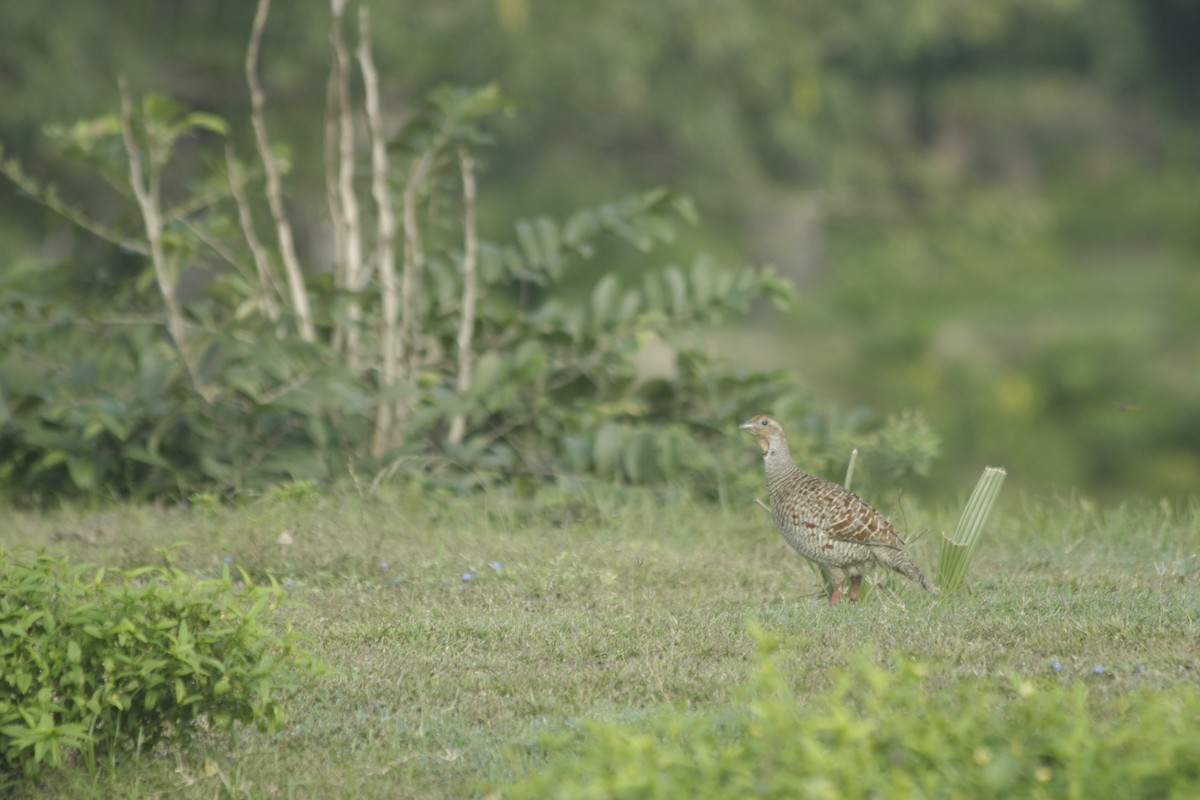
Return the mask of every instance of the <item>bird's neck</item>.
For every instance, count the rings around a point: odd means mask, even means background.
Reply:
[[[765,468],[769,471],[782,468],[795,467],[795,463],[791,455],[786,439],[779,437],[774,437],[768,441],[763,453]]]
[[[785,499],[789,493],[793,492],[797,476],[801,472],[789,453],[786,442],[773,442],[764,454],[765,481],[769,497],[773,507],[781,500]]]

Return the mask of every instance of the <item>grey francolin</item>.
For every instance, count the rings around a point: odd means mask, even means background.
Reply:
[[[849,599],[856,602],[863,573],[875,564],[891,568],[936,594],[938,590],[926,578],[906,549],[905,543],[888,519],[849,490],[801,470],[791,457],[785,431],[776,419],[761,414],[739,425],[739,429],[752,432],[763,453],[766,483],[772,516],[788,544],[804,557],[821,565],[828,571],[833,586],[829,605],[836,605],[841,597],[846,579],[850,582]]]

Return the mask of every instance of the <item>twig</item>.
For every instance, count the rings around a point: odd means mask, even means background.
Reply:
[[[149,247],[143,242],[127,237],[89,217],[60,198],[53,186],[44,187],[26,174],[21,164],[17,160],[0,158],[0,172],[34,200],[79,227],[106,241],[131,252],[146,256],[150,255]]]
[[[268,253],[257,233],[254,222],[252,210],[244,188],[244,176],[233,151],[232,145],[226,144],[227,175],[231,192],[237,208],[239,223],[255,264],[258,280],[261,304],[266,317],[273,322],[278,321],[279,313],[272,291],[277,289]]]
[[[390,386],[399,378],[400,364],[398,321],[399,303],[397,292],[395,241],[397,225],[393,198],[387,183],[390,167],[383,125],[378,74],[374,64],[370,44],[370,24],[368,8],[359,7],[359,42],[357,53],[365,89],[365,102],[372,161],[372,193],[377,209],[378,240],[376,258],[380,284],[382,308],[381,357],[381,382],[384,387]],[[394,407],[391,401],[378,403],[372,449],[376,456],[382,455],[394,441]]]
[[[311,380],[316,372],[315,369],[300,375],[281,385],[274,387],[268,391],[257,395],[253,398],[256,405],[263,406],[268,405],[281,397],[286,395],[300,387]]]
[[[478,239],[476,225],[476,185],[473,158],[465,146],[458,149],[463,188],[464,225],[463,291],[459,330],[457,339],[458,363],[456,390],[460,396],[467,394],[471,384],[474,357],[472,343],[474,330],[477,283]],[[465,415],[461,411],[453,418],[448,435],[449,442],[460,443],[465,433]]]
[[[158,315],[126,314],[116,314],[95,317],[83,321],[94,325],[103,326],[140,326],[145,325],[160,326],[165,324],[165,318]]]
[[[303,276],[295,250],[293,234],[283,203],[278,162],[271,150],[263,112],[265,100],[257,75],[257,65],[263,31],[270,8],[270,0],[259,0],[245,59],[245,71],[251,99],[251,120],[257,148],[265,170],[267,199],[276,228],[282,262],[288,282],[293,309],[298,321],[301,338],[307,342],[316,342],[316,334]]]

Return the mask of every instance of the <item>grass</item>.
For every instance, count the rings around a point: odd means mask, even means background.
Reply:
[[[5,548],[63,551],[82,561],[123,566],[162,562],[161,548],[186,540],[173,556],[185,569],[216,575],[226,558],[257,576],[274,575],[302,605],[286,613],[330,670],[316,689],[292,703],[288,727],[280,734],[201,735],[187,749],[145,752],[102,765],[94,780],[80,764],[23,787],[24,797],[436,798],[486,796],[539,762],[543,734],[578,729],[588,717],[638,722],[668,706],[697,713],[719,712],[737,702],[739,687],[752,670],[755,647],[746,625],[751,617],[780,639],[779,664],[802,697],[822,691],[851,658],[868,647],[882,665],[896,652],[928,663],[935,686],[983,676],[1049,681],[1087,681],[1099,701],[1143,688],[1165,689],[1195,682],[1200,663],[1195,644],[1200,636],[1200,504],[1133,503],[1105,509],[1077,499],[1001,498],[962,592],[936,598],[886,575],[864,604],[827,609],[814,573],[791,553],[752,499],[730,510],[630,489],[542,495],[536,502],[497,497],[454,498],[396,491],[372,496],[298,488],[228,507],[69,509],[43,514],[7,510],[0,541]],[[939,531],[952,530],[958,511],[907,510],[908,527],[933,531],[914,545],[917,561],[931,570]],[[276,543],[286,529],[294,544]]]

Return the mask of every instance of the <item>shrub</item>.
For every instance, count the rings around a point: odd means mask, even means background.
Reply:
[[[689,198],[660,187],[554,218],[541,214],[490,240],[478,232],[475,156],[490,139],[490,120],[508,107],[497,87],[436,90],[394,141],[384,140],[366,8],[358,35],[367,129],[351,110],[352,76],[337,57],[330,84],[347,102],[331,106],[325,129],[337,132],[339,180],[327,182],[331,257],[301,269],[281,186],[289,164],[267,140],[259,102],[251,103],[258,155],[246,164],[232,147],[234,125],[152,93],[137,102],[122,81],[120,111],[46,131],[64,152],[112,182],[119,190],[111,224],[74,205],[0,153],[0,172],[30,197],[145,262],[129,275],[84,279],[77,264],[54,269],[19,264],[0,277],[0,488],[34,504],[72,493],[149,498],[260,488],[280,481],[326,479],[350,460],[386,479],[396,472],[466,488],[498,480],[522,484],[587,476],[632,483],[680,482],[720,496],[753,453],[732,432],[737,421],[765,409],[783,417],[818,416],[785,373],[748,372],[708,354],[703,334],[715,324],[746,315],[758,302],[789,303],[791,288],[771,270],[688,256],[686,265],[648,263],[649,253],[670,247],[697,215]],[[877,435],[889,470],[920,472],[933,450],[931,433],[902,421]],[[646,341],[666,341],[674,357],[658,377],[638,373],[634,358]],[[338,55],[347,56],[342,5],[335,3],[331,42]],[[638,267],[639,279],[623,281],[603,271],[618,263]],[[184,140],[211,157],[190,163],[174,154]],[[252,31],[254,59],[262,25]]]
[[[40,556],[24,562],[0,550],[0,778],[36,774],[42,765],[60,766],[66,751],[80,751],[90,760],[99,749],[115,754],[131,747],[185,739],[202,717],[223,731],[241,723],[272,731],[283,724],[282,700],[316,672],[315,664],[291,634],[279,634],[267,625],[267,617],[284,600],[280,588],[254,586],[243,574],[244,588],[236,584],[227,571],[221,579],[195,580],[174,568],[148,567],[125,571],[70,565],[67,560]]]
[[[619,723],[592,723],[579,742],[561,738],[548,743],[560,756],[504,793],[508,798],[795,797],[1193,797],[1200,788],[1200,697],[1194,689],[1135,692],[1100,710],[1084,683],[972,680],[931,690],[925,665],[899,657],[889,670],[866,656],[858,658],[812,707],[802,707],[772,657],[765,655],[741,708],[720,719],[671,712],[643,730]]]

